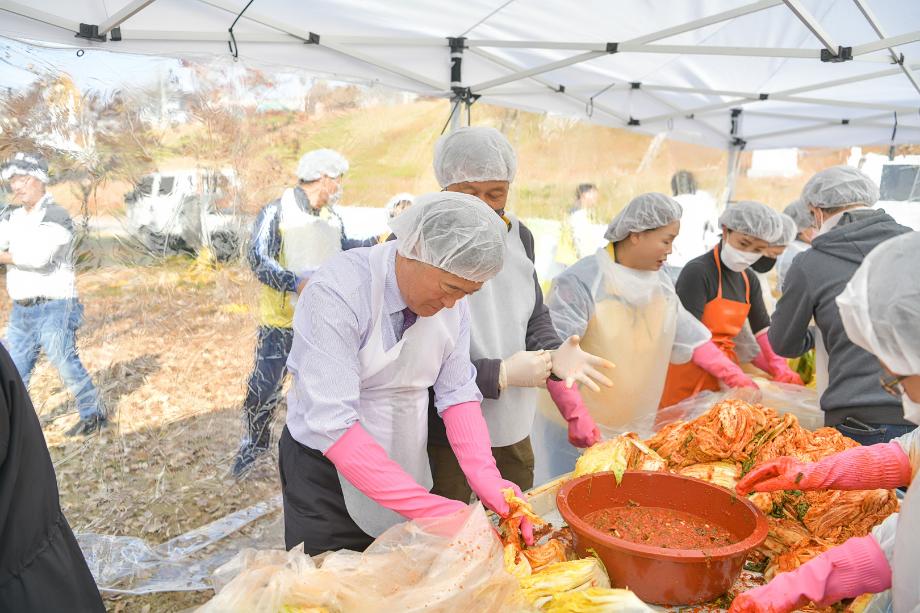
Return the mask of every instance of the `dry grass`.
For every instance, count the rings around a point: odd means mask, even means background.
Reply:
[[[30,392],[41,419],[57,473],[62,505],[74,531],[137,536],[156,544],[280,493],[274,460],[262,462],[248,480],[238,483],[225,477],[240,437],[240,408],[254,349],[256,284],[250,273],[237,266],[218,270],[190,267],[189,260],[175,260],[159,267],[111,268],[80,274],[78,283],[81,299],[86,309],[86,320],[78,335],[80,354],[112,415],[111,424],[101,435],[85,439],[68,438],[63,433],[77,420],[73,399],[44,358],[33,375]],[[117,611],[142,611],[147,604],[156,611],[181,609],[208,595],[175,594],[120,598],[108,602]],[[0,323],[5,325],[9,307],[3,304]]]

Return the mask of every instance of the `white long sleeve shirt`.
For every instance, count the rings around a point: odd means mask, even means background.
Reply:
[[[60,299],[74,298],[76,294],[73,261],[73,224],[67,211],[54,202],[49,192],[30,211],[23,207],[18,207],[0,221],[0,251],[8,251],[12,257],[13,263],[7,268],[7,292],[14,301],[39,298]]]

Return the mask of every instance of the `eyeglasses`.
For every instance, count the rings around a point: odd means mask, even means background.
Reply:
[[[894,397],[899,398],[905,393],[901,382],[908,377],[906,376],[885,377],[884,375],[880,377],[880,383],[883,389],[889,394]]]

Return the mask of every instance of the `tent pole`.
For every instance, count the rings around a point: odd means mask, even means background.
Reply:
[[[839,47],[813,15],[803,6],[799,0],[783,0],[789,9],[812,33],[817,38],[830,54],[837,55]]]
[[[451,109],[451,115],[449,119],[451,133],[464,125],[464,110],[467,118],[465,125],[469,125],[469,119],[470,107],[474,100],[469,88],[463,86],[463,54],[466,47],[466,39],[462,37],[452,37],[448,39],[450,54],[450,87],[452,94],[450,99]]]
[[[588,98],[571,93],[564,85],[554,83],[548,80],[538,76],[530,76],[529,79],[565,97],[586,106],[589,102]],[[471,53],[475,54],[495,64],[511,70],[521,70],[521,68],[513,63],[491,53],[478,48],[470,48]],[[627,124],[628,118],[612,109],[598,103],[593,103],[594,108],[620,121],[624,124]],[[497,91],[495,95],[500,95]]]
[[[112,15],[98,26],[98,32],[100,36],[106,35],[113,29],[120,26],[124,22],[154,2],[156,0],[134,0]]]
[[[724,210],[729,204],[733,200],[737,175],[740,164],[740,147],[733,144],[729,146],[729,153],[727,165],[727,170],[726,185],[723,199],[722,199],[720,212]]]
[[[731,137],[727,167],[727,173],[725,193],[722,205],[722,211],[733,200],[737,176],[740,165],[741,153],[747,142],[740,137],[741,131],[741,124],[743,109],[739,108],[735,108],[731,110]]]
[[[882,39],[888,38],[884,30],[878,21],[871,9],[864,0],[853,0],[857,7],[863,15],[877,35]],[[898,64],[900,69],[910,81],[916,90],[920,93],[920,84],[910,68],[906,63],[906,58],[894,51],[894,48],[889,47],[888,50],[894,62]]]

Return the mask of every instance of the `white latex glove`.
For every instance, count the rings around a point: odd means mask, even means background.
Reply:
[[[544,349],[537,351],[520,351],[505,359],[501,362],[499,384],[502,389],[509,386],[524,387],[535,387],[545,383],[552,371],[552,354]]]
[[[609,361],[583,351],[580,347],[580,336],[572,335],[559,348],[552,352],[552,373],[564,381],[567,388],[571,388],[576,381],[585,385],[597,393],[601,391],[596,381],[607,387],[612,387],[613,383],[597,369],[612,369],[616,366]]]

